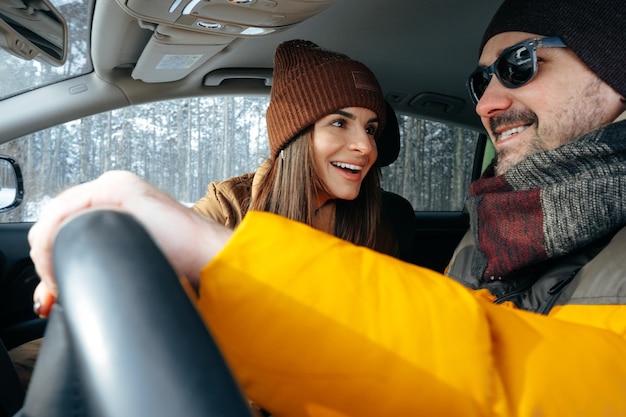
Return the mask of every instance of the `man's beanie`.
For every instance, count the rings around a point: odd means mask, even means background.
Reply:
[[[559,36],[570,49],[594,72],[604,81],[620,94],[626,97],[626,0],[505,0],[496,13],[484,34],[480,48],[481,52],[488,40],[495,35],[504,32],[517,31],[533,33],[544,36]]]
[[[292,40],[280,44],[275,52],[273,79],[269,106],[266,115],[271,156],[275,157],[291,140],[321,118],[340,109],[348,107],[362,107],[372,110],[379,118],[379,133],[383,130],[386,118],[385,103],[381,88],[372,72],[363,64],[339,53],[323,49],[310,41]]]

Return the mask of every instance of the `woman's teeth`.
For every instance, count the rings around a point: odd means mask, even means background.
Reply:
[[[331,162],[332,165],[340,168],[349,170],[354,171],[360,171],[364,168],[363,167],[355,165],[339,162]]]

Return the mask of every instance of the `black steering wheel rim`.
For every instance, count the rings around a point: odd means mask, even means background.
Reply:
[[[78,216],[63,227],[56,237],[53,253],[53,260],[60,296],[51,313],[42,347],[20,415],[53,417],[70,415],[116,417],[149,415],[153,417],[190,416],[251,416],[247,404],[210,334],[180,283],[179,278],[149,235],[133,217],[117,211],[95,210]]]

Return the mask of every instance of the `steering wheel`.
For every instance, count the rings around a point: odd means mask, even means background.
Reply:
[[[42,346],[23,406],[16,416],[42,417],[83,416],[115,417],[252,416],[245,400],[207,328],[195,309],[172,267],[142,226],[131,216],[116,211],[96,210],[80,215],[65,225],[58,234],[53,248],[53,260],[60,296],[51,312]]]

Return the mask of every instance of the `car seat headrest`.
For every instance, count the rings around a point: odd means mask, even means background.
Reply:
[[[377,141],[378,145],[378,163],[380,167],[388,166],[396,160],[399,154],[400,148],[400,135],[397,117],[394,110],[390,104],[386,101],[386,111],[387,115],[385,127]]]

